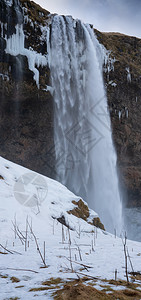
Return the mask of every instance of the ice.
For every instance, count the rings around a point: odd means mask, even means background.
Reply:
[[[3,80],[8,81],[9,81],[9,76],[5,74],[0,73],[0,76]]]
[[[50,68],[50,30],[48,26],[47,28],[47,36],[46,34],[47,40],[47,46],[48,60],[48,65]]]
[[[118,85],[114,82],[112,81],[114,80],[112,80],[108,82],[108,84],[114,87],[116,87]]]
[[[24,45],[25,43],[25,37],[23,29],[23,25],[21,25],[17,24],[15,28],[16,28],[16,33],[14,34],[9,38],[7,39],[6,37],[6,43],[7,43],[5,52],[14,56],[21,55],[27,56],[29,68],[34,74],[34,80],[35,80],[38,87],[39,89],[39,72],[37,68],[36,67],[42,66],[42,67],[47,65],[48,63],[47,57],[42,55],[41,53],[37,53],[37,52],[31,49],[26,49]]]
[[[12,6],[13,2],[13,0],[4,0],[5,2],[8,6]]]
[[[50,86],[46,85],[46,88],[42,90],[47,91],[48,91],[52,94],[50,95],[53,95],[54,90],[52,86]]]
[[[0,21],[1,34],[2,39],[4,37],[3,28],[4,24]]]
[[[129,67],[126,68],[127,74],[127,82],[131,83],[131,75]]]
[[[125,109],[126,117],[127,119],[129,115],[128,108]]]
[[[119,121],[121,119],[122,113],[120,110],[118,114],[119,116]]]
[[[105,73],[111,73],[109,72],[114,71],[114,64],[116,61],[115,56],[113,59],[111,56],[111,51],[105,49],[104,46],[100,46],[103,48],[104,60],[104,69]]]

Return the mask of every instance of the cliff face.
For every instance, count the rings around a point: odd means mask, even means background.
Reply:
[[[49,22],[49,12],[42,9],[37,5],[29,1],[15,1],[11,6],[7,5],[7,1],[1,0],[0,5],[0,30],[1,34],[0,41],[0,112],[0,155],[10,160],[23,165],[29,168],[47,175],[52,176],[48,155],[48,150],[53,146],[53,104],[51,95],[47,88],[49,84],[49,70],[48,65],[43,66],[37,62],[33,66],[29,67],[32,61],[41,59],[37,56],[40,52],[44,58],[47,54],[47,48],[46,39],[44,36],[45,27],[48,26],[47,21]],[[23,24],[23,29],[25,33],[25,48],[32,50],[25,55],[18,54],[18,49],[23,51],[22,46],[22,39],[17,46],[16,34],[16,30],[20,30],[22,36],[22,28],[19,24]],[[15,34],[13,50],[17,51],[16,56],[6,49],[6,42],[13,34]],[[38,88],[34,76],[39,73],[39,78],[40,88]],[[16,29],[17,23],[19,27]]]
[[[22,0],[7,1],[1,0],[0,5],[0,137],[0,155],[8,159],[51,177],[53,177],[55,166],[53,135],[53,102],[49,87],[50,83],[50,76],[49,63],[45,63],[45,59],[49,61],[47,45],[47,29],[50,25],[50,14],[33,2]],[[128,204],[139,206],[141,205],[141,129],[141,40],[136,38],[119,34],[103,33],[94,30],[100,42],[110,51],[108,61],[104,67],[104,77],[108,98],[112,124],[114,141],[118,156],[118,162],[122,186],[126,188],[128,195]],[[17,32],[20,32],[20,45],[16,44],[16,40]],[[12,47],[10,43],[15,44],[16,48]],[[24,31],[24,47],[22,37]],[[10,39],[14,33],[14,40]]]
[[[128,205],[141,206],[141,40],[135,37],[131,37],[116,33],[101,33],[96,30],[96,34],[99,40],[106,48],[111,51],[110,57],[113,62],[110,73],[106,67],[106,73],[104,72],[105,83],[107,87],[107,92],[112,124],[114,141],[118,156],[118,163],[120,171],[120,180],[122,185],[126,187],[128,199]]]

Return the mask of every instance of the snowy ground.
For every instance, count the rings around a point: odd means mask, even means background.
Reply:
[[[40,299],[52,299],[52,294],[56,285],[51,286],[52,289],[48,289],[49,285],[46,286],[46,290],[34,291],[29,291],[30,289],[43,287],[42,282],[54,278],[60,278],[65,281],[82,277],[85,275],[98,278],[95,287],[99,289],[104,289],[100,285],[108,284],[101,281],[103,279],[115,279],[115,271],[117,268],[117,278],[125,280],[125,268],[123,245],[122,239],[96,228],[83,220],[67,213],[67,211],[74,208],[73,200],[77,201],[81,198],[76,196],[59,183],[10,162],[0,157],[0,256],[0,300],[9,299],[16,297],[23,300],[35,299],[35,295]],[[127,245],[134,271],[141,271],[141,243],[127,240]],[[70,230],[55,219],[63,215],[72,230]],[[38,250],[40,250],[44,261],[44,241],[45,243],[45,267]],[[16,277],[20,282],[13,282],[12,277]],[[90,219],[97,215],[91,211]],[[128,270],[132,271],[130,262],[128,262]],[[36,245],[35,236],[39,245]],[[119,285],[116,289],[122,289]],[[63,283],[57,285],[61,287]]]

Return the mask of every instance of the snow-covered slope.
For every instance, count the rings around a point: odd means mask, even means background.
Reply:
[[[53,290],[46,288],[46,290],[40,288],[43,281],[58,277],[64,280],[74,279],[78,276],[83,277],[84,275],[98,277],[97,288],[100,288],[100,283],[102,278],[113,279],[116,268],[118,278],[125,279],[124,258],[122,239],[114,236],[94,227],[87,222],[67,212],[73,210],[80,198],[72,193],[65,187],[59,183],[49,178],[44,177],[36,173],[8,161],[0,157],[0,256],[1,260],[0,267],[0,277],[1,293],[0,299],[8,299],[11,297],[17,297],[21,299],[35,299],[34,296],[37,295],[39,299],[51,299]],[[141,258],[141,243],[133,242],[127,240],[127,246],[133,265],[134,271],[141,271],[140,262]],[[71,229],[63,225],[57,220],[59,218],[65,221]],[[98,214],[90,211],[89,222]],[[28,291],[33,288],[39,288],[39,290]],[[13,276],[17,277],[17,280],[12,280]],[[45,248],[45,262],[44,259],[44,246]],[[129,271],[132,271],[129,263]]]
[[[64,186],[58,182],[54,180],[27,169],[4,159],[0,156],[0,197],[1,201],[0,203],[0,207],[3,212],[3,218],[13,219],[15,215],[21,222],[25,219],[27,215],[35,221],[38,227],[40,227],[40,222],[45,222],[45,225],[53,220],[64,216],[67,224],[73,229],[78,229],[78,218],[74,217],[66,212],[74,209],[75,205],[73,204],[74,200],[76,202],[80,201],[80,197],[75,195],[71,192]],[[95,217],[98,215],[93,211],[89,210],[90,214],[89,219],[90,222]],[[86,228],[91,230],[91,226],[86,222],[84,222]],[[83,220],[80,221],[83,223]]]

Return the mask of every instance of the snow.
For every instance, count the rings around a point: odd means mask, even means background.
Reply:
[[[53,291],[45,291],[29,292],[29,288],[42,287],[42,282],[52,277],[56,278],[59,277],[65,280],[73,279],[77,279],[77,272],[83,277],[80,273],[97,277],[96,287],[100,289],[102,279],[114,279],[115,268],[117,271],[117,277],[121,279],[125,279],[124,261],[124,255],[122,239],[96,228],[84,221],[66,212],[74,208],[73,200],[77,201],[81,198],[72,193],[64,186],[58,182],[29,170],[4,159],[0,156],[0,243],[14,254],[7,253],[7,255],[1,254],[0,274],[1,286],[1,299],[6,299],[10,297],[18,297],[23,300],[28,299],[34,299],[35,294],[42,299],[52,299],[51,295]],[[40,201],[38,207],[21,205],[18,198],[14,196],[16,188],[15,187],[18,182],[20,182],[19,189],[19,193],[28,194],[29,197],[36,193],[35,188],[40,187],[40,191],[46,189],[46,197]],[[127,240],[128,249],[134,269],[134,271],[141,271],[140,266],[140,257],[141,243]],[[29,223],[27,233],[29,246],[25,252],[25,243],[22,245],[21,241],[14,232],[12,222],[17,226],[24,236],[26,229],[26,222],[27,216]],[[33,237],[31,233],[31,225],[33,231],[37,238],[40,249],[43,255],[43,246],[45,240],[46,250],[46,262],[47,268],[41,268],[43,264],[38,251]],[[69,230],[59,222],[58,223],[57,218],[64,215],[67,222],[73,230]],[[19,278],[20,282],[13,284],[10,278],[13,276]],[[74,272],[72,273],[69,260],[70,256],[70,252],[69,247],[71,250],[72,263]],[[85,268],[82,272],[82,267],[81,263],[91,267],[88,272]],[[26,189],[28,186],[27,178],[32,178],[32,183],[30,180],[30,189]],[[98,215],[94,212],[90,211],[92,217]],[[80,259],[78,248],[80,249],[82,261]],[[41,200],[42,192],[37,199]],[[131,271],[130,263],[127,270]],[[5,252],[1,247],[0,252]],[[71,246],[68,245],[71,238]],[[24,286],[20,288],[15,288],[19,286]]]
[[[2,78],[2,80],[9,81],[9,76],[5,74],[1,73],[0,74],[0,78]]]
[[[108,84],[114,87],[116,87],[118,85],[112,80],[108,82]]]
[[[6,43],[7,43],[5,52],[14,56],[21,55],[27,56],[29,68],[34,74],[34,80],[35,80],[38,87],[39,89],[39,72],[36,66],[39,68],[39,66],[46,66],[48,63],[47,56],[44,56],[40,53],[38,53],[32,49],[26,49],[24,46],[25,37],[23,29],[23,25],[16,24],[18,25],[15,26],[16,32],[16,33],[11,36],[12,37],[6,38]]]

